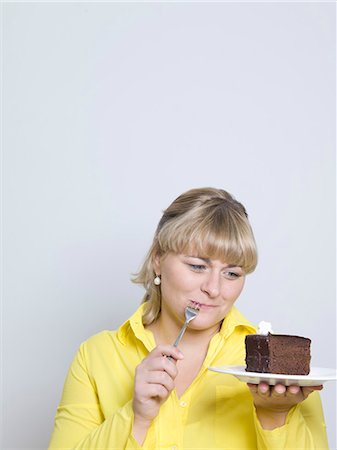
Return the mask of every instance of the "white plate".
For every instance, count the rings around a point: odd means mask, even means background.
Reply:
[[[209,367],[209,370],[226,374],[233,375],[241,381],[248,383],[257,384],[262,381],[266,382],[270,385],[274,385],[278,383],[288,386],[293,384],[301,386],[315,386],[322,385],[324,382],[337,379],[337,373],[336,369],[312,367],[309,375],[290,375],[274,374],[251,372],[245,372],[245,366],[220,366],[218,367]]]

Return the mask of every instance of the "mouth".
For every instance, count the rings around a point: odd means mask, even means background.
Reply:
[[[216,307],[216,305],[214,305],[206,304],[195,301],[190,301],[190,306],[197,308],[200,310],[208,310],[212,309]]]

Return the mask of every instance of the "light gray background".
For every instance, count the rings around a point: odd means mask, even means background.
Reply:
[[[335,3],[4,3],[3,8],[3,282],[3,339],[2,384],[4,448],[46,448],[67,369],[80,342],[102,329],[114,329],[137,308],[143,293],[141,288],[130,283],[131,273],[136,272],[150,243],[162,210],[180,193],[192,187],[213,186],[227,189],[247,206],[258,244],[260,261],[257,271],[249,276],[238,306],[252,321],[271,320],[275,331],[312,337],[313,366],[336,367],[335,247]],[[335,425],[336,421],[335,382],[329,382],[322,393],[331,448],[336,448]]]

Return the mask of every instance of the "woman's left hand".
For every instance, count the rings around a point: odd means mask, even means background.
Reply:
[[[257,415],[263,429],[271,430],[284,425],[288,413],[291,408],[306,399],[313,391],[322,389],[322,386],[301,387],[296,385],[292,385],[287,387],[281,384],[277,384],[274,386],[269,386],[266,382],[262,382],[257,385],[253,384],[247,384],[253,397]]]

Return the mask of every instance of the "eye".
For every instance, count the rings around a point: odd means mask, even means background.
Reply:
[[[205,265],[189,264],[188,265],[193,271],[200,272],[204,271],[206,268],[206,266]]]
[[[226,271],[224,274],[225,278],[227,279],[234,280],[242,276],[238,273],[233,271]]]

